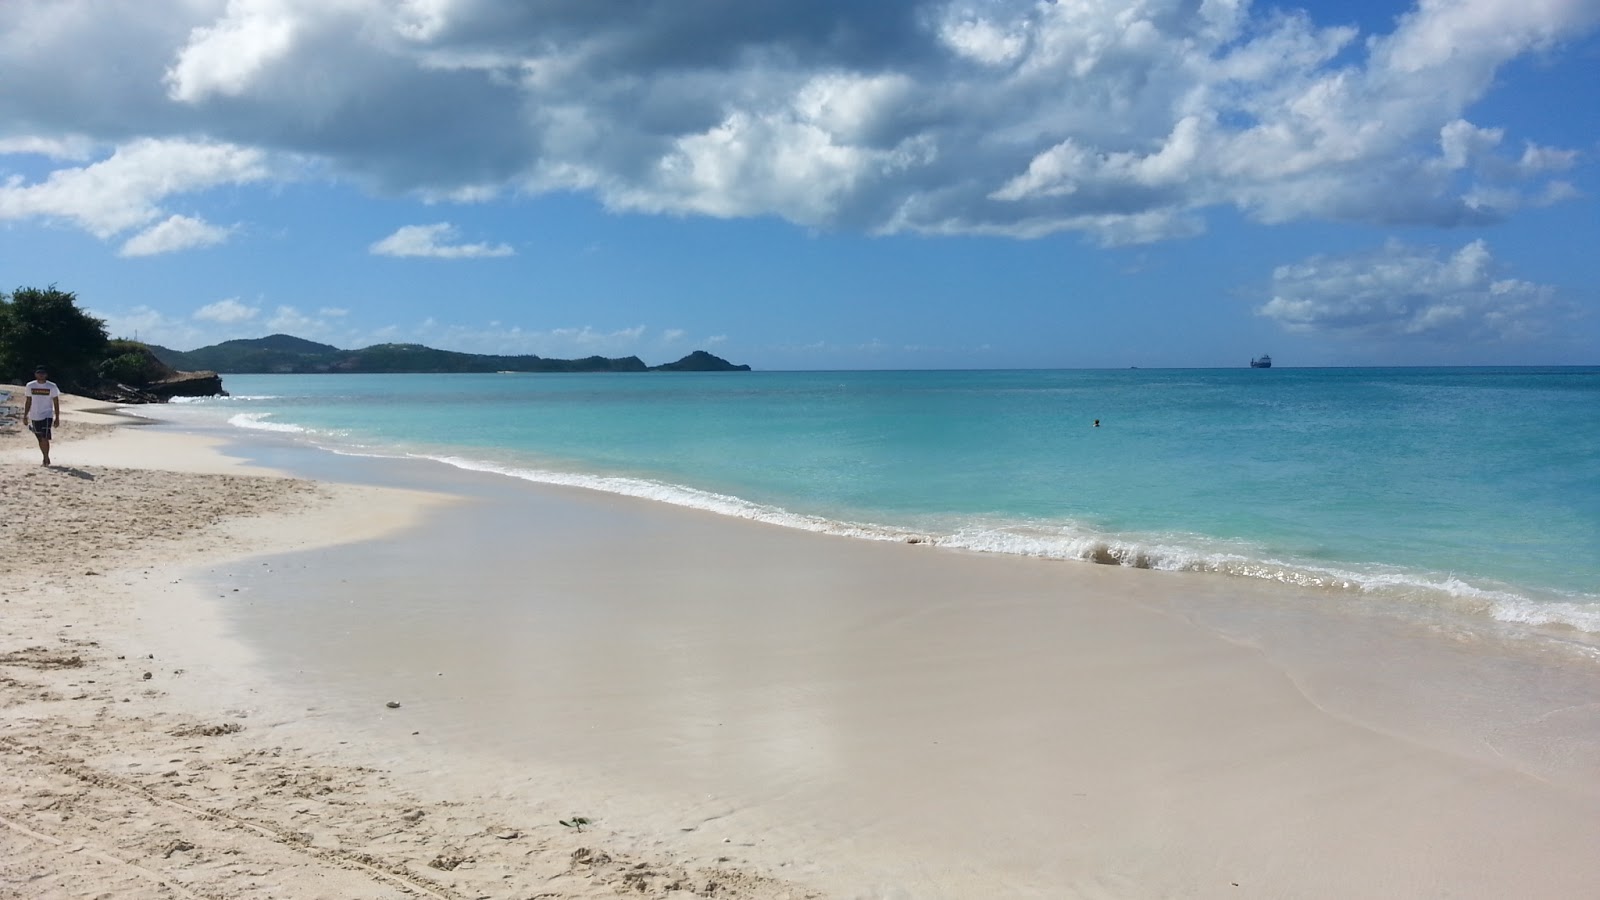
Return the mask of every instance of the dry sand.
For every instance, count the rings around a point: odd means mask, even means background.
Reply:
[[[325,735],[319,751],[285,750],[275,732],[286,714],[255,694],[249,650],[228,640],[187,579],[192,566],[373,536],[409,523],[439,499],[401,491],[314,484],[249,469],[221,456],[203,439],[110,426],[118,418],[84,412],[92,403],[68,397],[51,469],[40,466],[31,435],[0,432],[0,816],[0,895],[9,898],[273,898],[710,896],[744,898],[804,897],[809,894],[748,873],[630,856],[607,848],[604,836],[563,827],[532,798],[436,797],[337,752],[337,735]]]
[[[1330,655],[1280,639],[1283,629],[1209,626],[1239,613],[1237,583],[951,553],[788,532],[619,498],[450,476],[433,480],[464,496],[291,480],[237,465],[200,439],[153,429],[92,427],[70,403],[55,469],[43,469],[25,436],[1,445],[0,601],[0,895],[25,897],[884,897],[1484,897],[1562,898],[1600,895],[1600,772],[1594,755],[1600,681],[1591,670],[1330,617],[1308,638]],[[577,811],[598,821],[582,834],[557,822]],[[1421,721],[1443,705],[1455,719]]]

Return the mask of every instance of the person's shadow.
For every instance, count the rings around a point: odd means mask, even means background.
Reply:
[[[53,465],[49,467],[52,471],[66,474],[78,478],[91,481],[95,480],[95,476],[91,473],[74,467],[66,466]]]

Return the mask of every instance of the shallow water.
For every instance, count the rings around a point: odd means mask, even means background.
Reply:
[[[812,530],[998,552],[1232,575],[1324,590],[1332,602],[1388,604],[1425,617],[1440,611],[1600,635],[1600,444],[1600,368],[1187,370],[536,375],[226,376],[234,397],[172,406],[163,415],[285,435],[347,453],[420,456],[530,480],[584,486]]]

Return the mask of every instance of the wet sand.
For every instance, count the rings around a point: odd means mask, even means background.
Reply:
[[[269,577],[238,567],[217,576],[248,596],[234,620],[295,677],[303,698],[365,737],[387,765],[451,782],[518,784],[534,766],[642,848],[668,846],[699,859],[724,854],[841,896],[1227,896],[1247,887],[1259,896],[1497,895],[1533,889],[1557,896],[1595,877],[1579,848],[1595,828],[1600,671],[1578,657],[1549,659],[1513,643],[1469,641],[1399,621],[1315,610],[1321,598],[1232,580],[960,553],[803,533],[640,501],[413,463],[300,456],[289,450],[273,461],[329,478],[363,476],[388,485],[442,485],[468,500],[389,540],[280,558]],[[329,681],[360,687],[351,696],[403,695],[406,714],[379,719],[320,690]],[[361,591],[332,585],[328,571],[368,572]],[[312,633],[279,626],[303,616],[324,623]]]

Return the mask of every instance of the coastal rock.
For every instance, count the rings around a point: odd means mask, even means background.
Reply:
[[[159,381],[146,384],[142,386],[120,382],[77,388],[78,392],[95,399],[121,404],[141,404],[164,403],[174,397],[192,397],[229,396],[217,372],[179,372]]]
[[[174,376],[148,385],[143,389],[161,402],[177,397],[227,396],[227,392],[223,389],[221,377],[215,371],[201,371],[197,372],[179,372]]]

